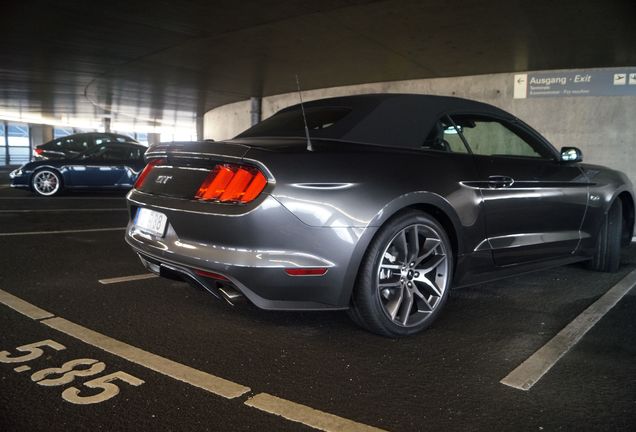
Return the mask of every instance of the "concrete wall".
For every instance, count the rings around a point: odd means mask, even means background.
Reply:
[[[499,107],[517,116],[546,136],[555,147],[574,146],[581,148],[586,162],[602,164],[625,172],[636,185],[636,96],[592,97],[566,97],[513,99],[513,74],[487,75],[389,82],[330,88],[303,92],[303,100],[354,94],[387,92],[392,93],[413,93],[457,96],[482,101]],[[216,108],[206,114],[204,120],[204,137],[217,140],[230,138],[250,126],[250,100]],[[262,98],[262,118],[267,118],[280,109],[298,103],[298,93],[291,93]]]
[[[221,140],[231,138],[251,126],[251,101],[248,100],[222,106],[208,112],[204,115],[203,128],[203,138],[208,139]],[[269,111],[267,115],[262,117],[263,119],[270,116],[274,113]]]

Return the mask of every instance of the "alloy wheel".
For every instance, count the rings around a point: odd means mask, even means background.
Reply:
[[[391,240],[381,256],[377,269],[377,289],[384,313],[396,324],[403,327],[413,327],[419,325],[430,316],[441,303],[448,285],[449,269],[446,247],[440,234],[433,227],[421,224],[413,224],[402,229]]]
[[[50,196],[55,194],[60,188],[60,184],[58,176],[53,172],[44,170],[36,173],[33,180],[33,187],[38,194],[46,196]]]

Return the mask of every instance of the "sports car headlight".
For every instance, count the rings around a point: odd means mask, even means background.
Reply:
[[[22,168],[22,167],[16,169],[11,172],[10,171],[9,177],[12,179],[16,177],[22,176],[23,173]]]

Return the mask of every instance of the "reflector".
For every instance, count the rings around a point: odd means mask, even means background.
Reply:
[[[284,270],[288,275],[293,276],[321,276],[327,273],[328,268],[288,268]]]
[[[208,278],[227,281],[228,280],[225,276],[212,272],[205,271],[201,270],[195,270],[195,274]]]

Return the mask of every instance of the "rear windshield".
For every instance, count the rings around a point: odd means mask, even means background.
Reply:
[[[240,134],[236,138],[261,137],[305,137],[305,126],[301,108],[291,110],[283,111],[261,122]],[[304,110],[310,135],[315,137],[337,139],[342,137],[350,128],[343,128],[337,126],[352,112],[351,108],[339,107],[309,107]]]

